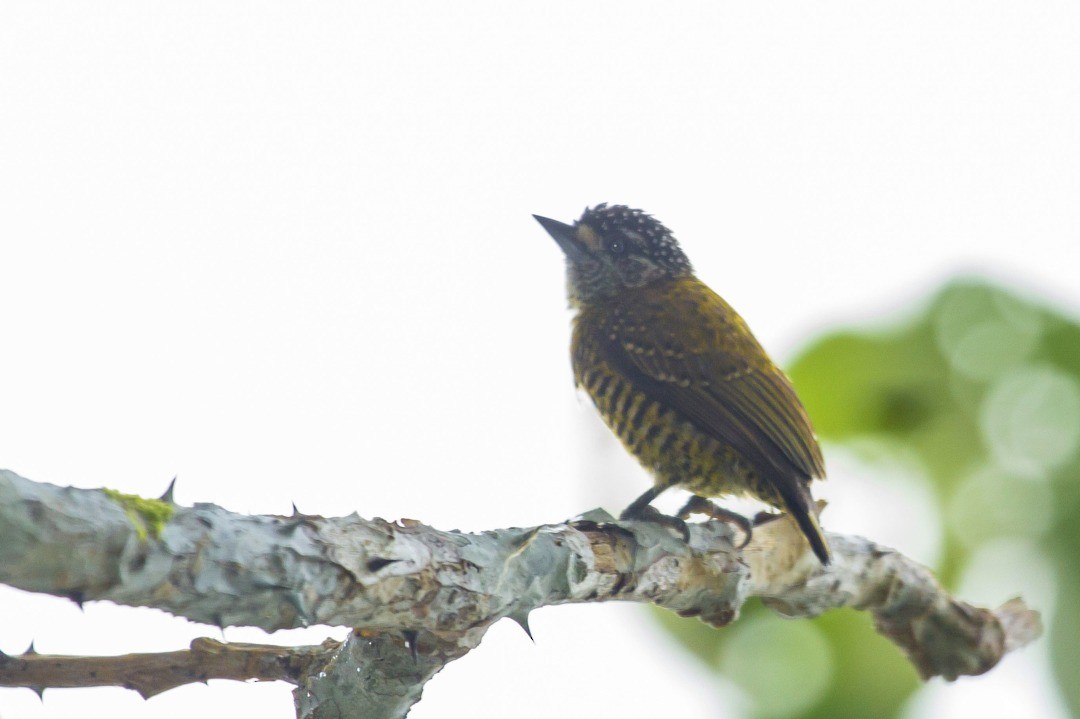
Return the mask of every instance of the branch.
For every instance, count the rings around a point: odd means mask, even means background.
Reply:
[[[941,676],[951,681],[961,676],[982,674],[994,667],[1006,653],[1036,640],[1043,633],[1039,613],[1027,608],[1018,597],[993,610],[979,608],[951,597],[925,567],[891,549],[862,538],[828,533],[835,561],[829,568],[809,567],[794,557],[791,548],[798,546],[798,529],[793,522],[777,521],[755,530],[753,543],[745,549],[745,558],[751,569],[751,594],[762,597],[765,604],[785,617],[813,617],[833,608],[848,607],[870,611],[878,631],[902,648],[924,679]]]
[[[192,641],[189,649],[171,652],[132,654],[102,657],[80,657],[39,654],[32,647],[19,657],[0,654],[0,674],[3,686],[28,687],[41,695],[46,688],[77,688],[103,686],[121,686],[136,691],[145,699],[186,684],[214,679],[286,681],[296,684],[301,677],[309,674],[313,664],[323,665],[340,643],[331,640],[320,646],[292,647],[238,643],[229,644],[202,636]]]
[[[843,605],[873,612],[878,630],[902,647],[925,678],[987,672],[1006,653],[1035,639],[1041,631],[1037,614],[1016,600],[993,612],[951,599],[926,569],[899,554],[863,539],[829,534],[835,562],[821,568],[792,523],[783,517],[756,528],[753,542],[740,553],[733,548],[731,528],[717,521],[689,525],[689,542],[655,522],[616,522],[600,511],[567,523],[472,534],[440,531],[411,520],[396,522],[347,517],[237,515],[209,503],[187,508],[98,490],[85,490],[35,483],[0,469],[0,583],[81,601],[106,599],[124,605],[154,607],[199,622],[260,627],[268,631],[316,623],[355,627],[344,644],[294,650],[309,658],[272,677],[254,670],[244,678],[272,678],[295,682],[298,714],[305,717],[401,717],[420,696],[424,683],[447,663],[471,651],[494,622],[509,616],[528,630],[527,614],[539,606],[615,600],[651,602],[718,627],[735,620],[746,597],[758,595],[784,616],[809,617]],[[170,679],[239,678],[182,661]],[[0,660],[0,686],[20,686],[14,662],[31,662],[25,656]],[[37,673],[33,686],[64,686],[59,667],[54,679]],[[157,688],[152,680],[124,675],[116,684]],[[90,659],[52,657],[50,666]],[[196,648],[183,661],[196,662]]]

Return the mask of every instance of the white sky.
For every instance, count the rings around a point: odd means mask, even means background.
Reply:
[[[34,480],[157,495],[177,473],[179,502],[214,501],[236,511],[287,513],[293,500],[306,512],[416,518],[442,528],[480,529],[560,520],[601,503],[617,512],[648,482],[601,432],[589,406],[572,392],[561,256],[530,213],[572,221],[584,206],[606,201],[642,206],[674,229],[702,276],[740,310],[769,349],[782,358],[826,326],[874,318],[919,296],[956,271],[979,270],[1080,310],[1080,5],[1070,3],[939,2],[687,3],[665,8],[643,3],[193,3],[0,2],[0,464]],[[574,706],[579,714],[718,716],[727,693],[675,649],[636,607],[608,606],[546,609],[533,616],[535,647],[512,624],[496,625],[482,647],[432,682],[412,716],[545,717]],[[208,630],[145,610],[68,603],[0,588],[0,649],[16,653],[34,638],[41,652],[100,653],[175,649]],[[0,689],[0,717],[223,715],[228,707],[267,717],[292,717],[287,686],[214,683],[143,700],[122,690],[28,692]],[[1021,696],[1044,717],[1064,716],[1038,673],[1045,660],[1037,647],[978,680],[938,689],[920,700],[919,716],[939,716],[973,696]],[[831,529],[861,531],[871,508],[833,515]],[[1006,701],[980,707],[983,718],[1013,716]],[[314,631],[280,640],[318,642],[325,634]],[[845,478],[834,478],[827,492],[842,499]],[[228,630],[226,638],[260,640],[257,633]]]

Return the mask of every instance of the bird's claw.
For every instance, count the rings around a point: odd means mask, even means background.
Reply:
[[[685,542],[689,542],[690,538],[689,528],[683,517],[667,515],[661,512],[651,505],[645,505],[639,509],[633,511],[629,508],[620,514],[620,520],[636,520],[653,522],[678,531]]]
[[[693,495],[676,515],[681,520],[686,520],[692,514],[703,514],[711,518],[733,525],[743,532],[744,538],[735,548],[740,550],[746,547],[752,539],[752,531],[757,518],[752,522],[744,516],[732,511],[720,507],[713,502],[701,496]]]

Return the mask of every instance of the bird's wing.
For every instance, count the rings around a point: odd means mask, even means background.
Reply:
[[[641,294],[611,314],[604,352],[609,361],[633,377],[636,385],[694,423],[701,430],[732,447],[754,465],[763,479],[771,482],[782,495],[787,493],[782,485],[786,478],[824,477],[824,462],[808,416],[785,375],[773,364],[737,313],[705,285],[691,278],[674,284],[670,292]]]

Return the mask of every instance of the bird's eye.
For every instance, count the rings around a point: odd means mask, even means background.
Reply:
[[[625,250],[625,244],[622,240],[618,239],[611,239],[608,244],[608,249],[611,254],[622,254]]]

